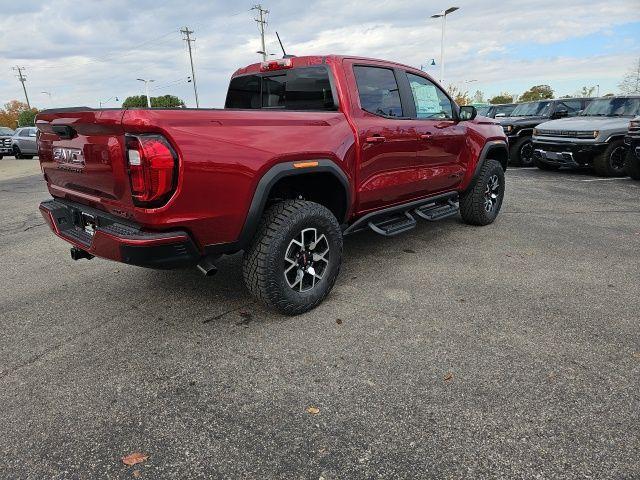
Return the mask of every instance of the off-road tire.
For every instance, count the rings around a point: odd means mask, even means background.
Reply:
[[[624,144],[623,140],[613,140],[603,152],[595,156],[593,162],[593,169],[597,175],[607,177],[617,177],[625,175],[624,163],[617,168],[613,163],[612,155],[621,148],[624,148]]]
[[[548,171],[555,171],[559,170],[560,166],[547,163],[542,160],[536,159],[534,159],[534,163],[537,168],[541,170]]]
[[[640,159],[635,156],[634,151],[628,150],[625,160],[625,168],[626,174],[630,176],[633,180],[640,180]]]
[[[329,293],[334,285],[339,272],[342,259],[343,238],[339,223],[331,211],[317,203],[301,200],[286,200],[274,204],[265,211],[251,246],[245,251],[242,270],[245,283],[250,292],[264,303],[284,314],[291,315],[301,314],[318,306]],[[321,279],[308,291],[297,291],[287,283],[285,276],[285,257],[292,241],[304,230],[311,228],[317,229],[317,233],[325,235],[329,249],[328,256],[328,264]]]
[[[505,184],[504,170],[499,162],[492,159],[485,161],[477,177],[465,192],[461,194],[459,199],[460,211],[463,221],[468,224],[481,226],[490,224],[494,221],[500,210],[504,196]],[[489,183],[494,176],[499,180],[499,186],[496,201],[490,212],[485,207],[485,197]]]
[[[510,147],[510,159],[509,163],[513,166],[526,167],[530,167],[534,165],[533,160],[533,150],[532,139],[529,135],[524,137],[520,138]],[[523,148],[527,148],[528,147],[532,150],[528,159],[522,157]]]

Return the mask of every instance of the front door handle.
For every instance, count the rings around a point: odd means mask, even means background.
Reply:
[[[419,139],[424,140],[429,140],[433,138],[433,135],[430,133],[422,133],[424,134],[419,134]]]
[[[386,141],[386,138],[383,136],[378,135],[374,135],[366,138],[366,143],[382,143]]]

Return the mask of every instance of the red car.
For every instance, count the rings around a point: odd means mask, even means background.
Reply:
[[[244,250],[243,276],[250,291],[268,304],[286,314],[297,314],[316,307],[333,288],[341,264],[343,236],[366,228],[390,237],[415,227],[417,217],[432,221],[460,213],[464,222],[483,226],[495,220],[503,200],[509,148],[502,127],[494,120],[478,117],[473,106],[459,107],[433,79],[416,68],[388,61],[342,56],[309,56],[273,60],[241,68],[233,74],[224,109],[105,109],[75,108],[44,111],[37,116],[39,155],[44,176],[53,199],[41,203],[40,210],[54,232],[72,245],[73,259],[99,257],[145,267],[166,268],[196,266],[206,274],[214,274],[216,257]]]

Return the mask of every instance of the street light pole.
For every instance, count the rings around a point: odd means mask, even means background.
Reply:
[[[154,82],[154,80],[152,79],[147,80],[139,78],[137,80],[145,83],[145,93],[147,100],[147,104],[148,108],[151,108],[151,104],[149,94],[148,83]]]
[[[446,20],[446,16],[451,13],[459,9],[459,7],[449,7],[449,8],[437,14],[432,15],[431,18],[442,18],[441,35],[441,44],[440,67],[440,83],[443,84],[444,82],[444,75],[445,59],[444,61],[445,53],[445,38]]]

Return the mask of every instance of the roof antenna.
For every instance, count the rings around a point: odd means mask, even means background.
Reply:
[[[296,56],[294,55],[287,55],[282,42],[277,31],[275,32],[281,48],[283,53],[283,58],[293,58]]]

